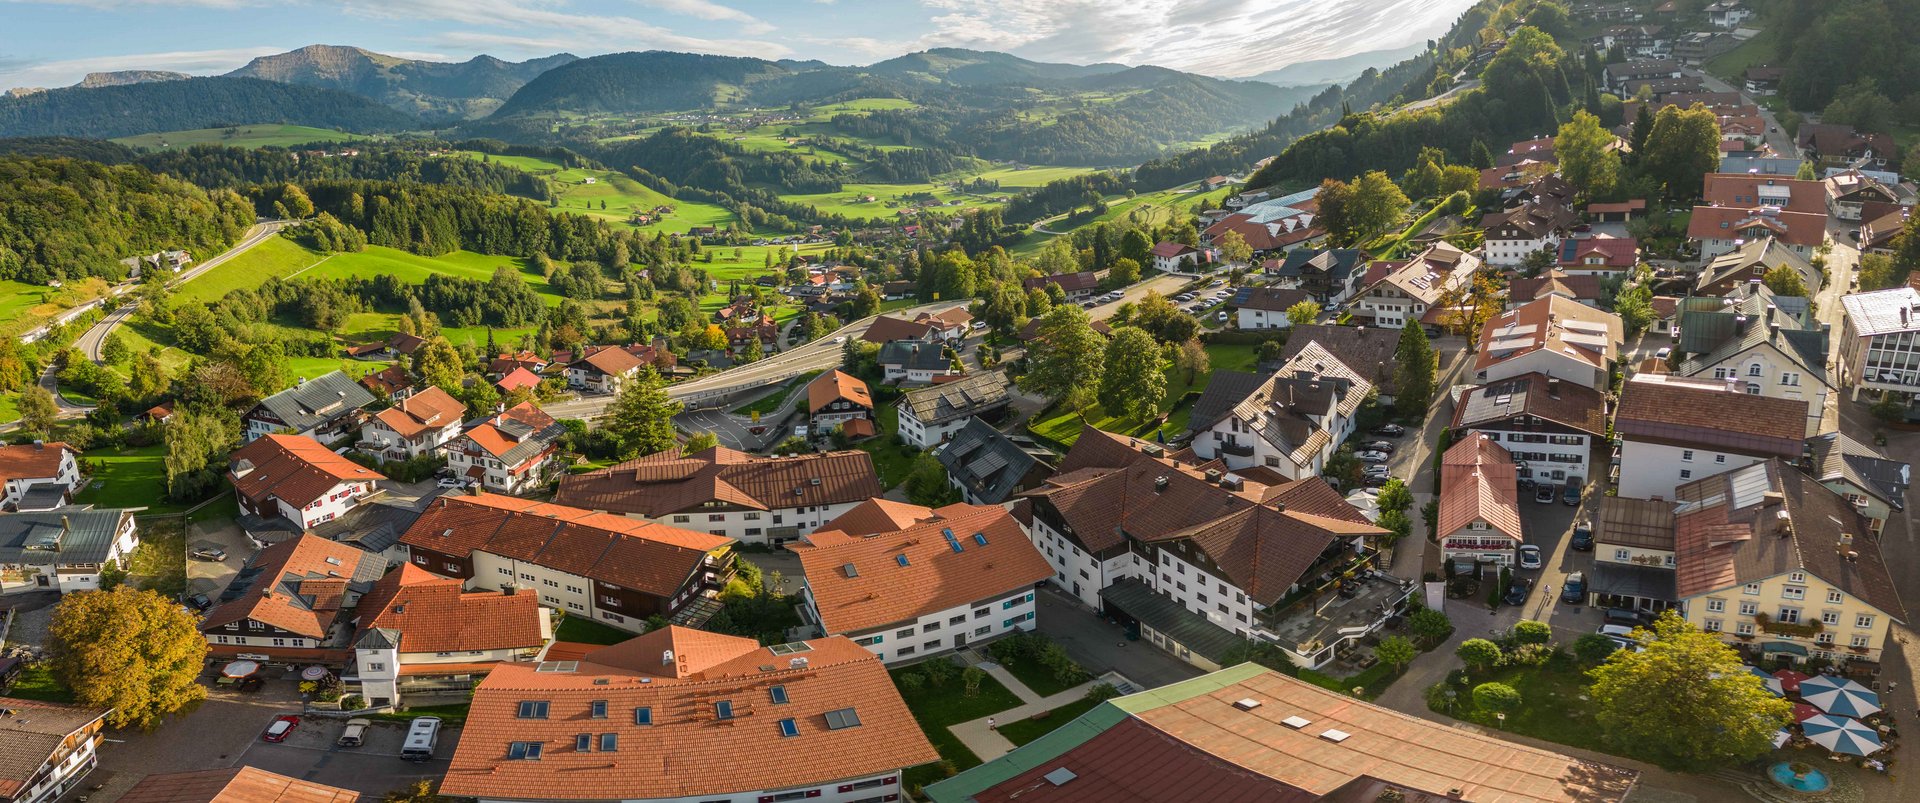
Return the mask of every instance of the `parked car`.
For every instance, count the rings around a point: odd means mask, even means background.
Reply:
[[[283,742],[300,724],[300,717],[293,715],[281,715],[276,717],[262,735],[263,741],[275,743]]]
[[[191,595],[187,598],[185,604],[196,612],[204,612],[211,608],[213,604],[207,594],[201,593]]]
[[[1514,578],[1508,587],[1504,599],[1507,605],[1518,606],[1524,605],[1532,589],[1533,584],[1531,580],[1524,578]]]
[[[1568,575],[1560,595],[1561,602],[1571,604],[1580,604],[1584,600],[1585,592],[1584,572],[1575,572]]]
[[[1208,287],[1216,287],[1221,286],[1226,280],[1217,278],[1208,283]]]
[[[1663,361],[1669,359],[1672,353],[1671,347],[1661,347],[1655,351],[1655,358]]]
[[[1556,498],[1555,489],[1552,484],[1544,483],[1538,485],[1533,499],[1537,503],[1550,504],[1554,502]]]
[[[1363,486],[1370,489],[1383,487],[1393,479],[1391,476],[1383,474],[1368,474],[1363,476],[1361,481]]]
[[[1383,452],[1367,450],[1356,452],[1353,457],[1361,463],[1378,464],[1386,463],[1390,459],[1389,455]]]
[[[1391,423],[1387,423],[1374,428],[1369,433],[1376,436],[1397,438],[1406,434],[1406,430],[1403,426]]]
[[[1536,570],[1543,567],[1542,552],[1537,545],[1527,544],[1518,548],[1518,560],[1519,568],[1526,570]]]
[[[1649,626],[1653,619],[1652,615],[1638,610],[1625,608],[1609,608],[1604,613],[1604,620],[1607,624],[1625,626],[1629,628]]]
[[[1570,542],[1570,548],[1576,551],[1591,551],[1594,547],[1594,539],[1590,523],[1583,521],[1575,523]]]
[[[366,732],[371,726],[371,720],[363,718],[354,718],[347,721],[344,731],[335,741],[338,746],[344,748],[356,748],[363,745]]]
[[[1569,476],[1562,492],[1562,501],[1569,506],[1577,506],[1581,504],[1584,487],[1581,477]]]
[[[1387,441],[1369,441],[1362,444],[1361,449],[1366,450],[1383,452],[1391,455],[1395,450],[1395,444]]]
[[[1229,319],[1228,313],[1224,311],[1216,313],[1216,321],[1223,323]]]
[[[436,486],[443,488],[456,488],[460,486],[461,482],[458,478],[452,477],[441,477],[436,480]]]
[[[1537,484],[1536,481],[1530,478],[1520,478],[1516,480],[1516,488],[1520,491],[1529,491],[1534,490]]]
[[[212,562],[225,562],[227,554],[223,547],[216,546],[203,546],[194,548],[189,555],[196,560]]]
[[[1380,475],[1385,476],[1390,475],[1391,470],[1388,466],[1382,465],[1367,465],[1362,467],[1362,471],[1363,475]]]

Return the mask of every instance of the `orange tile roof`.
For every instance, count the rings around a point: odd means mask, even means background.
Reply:
[[[852,402],[870,410],[875,406],[867,384],[863,381],[838,369],[834,369],[817,377],[808,384],[809,413],[816,413],[835,401],[844,400]]]
[[[430,386],[424,390],[408,397],[375,415],[375,419],[404,438],[410,438],[432,429],[441,429],[461,423],[461,417],[465,410],[464,405],[438,386]]]
[[[554,501],[564,504],[656,518],[696,508],[711,500],[736,508],[762,510],[861,502],[883,493],[870,455],[857,449],[783,457],[762,457],[719,446],[684,457],[678,449],[666,450],[595,471],[563,477]]]
[[[641,367],[645,364],[637,357],[621,348],[612,346],[603,346],[591,351],[575,365],[583,363],[602,373],[609,375],[623,375]]]
[[[249,463],[252,468],[242,476],[229,472],[236,492],[249,499],[258,502],[270,497],[276,498],[299,510],[325,496],[341,483],[378,481],[385,477],[334,452],[309,436],[271,434],[262,437],[234,451],[229,459],[235,468]]]
[[[0,480],[52,478],[58,475],[62,452],[72,452],[77,455],[78,451],[64,443],[55,441],[39,445],[29,444],[20,444],[0,446]]]
[[[540,377],[525,367],[516,367],[512,372],[507,374],[495,383],[498,387],[509,392],[517,389],[537,387],[540,383]]]
[[[1785,194],[1785,203],[1781,208],[1787,211],[1816,214],[1824,217],[1829,213],[1826,204],[1827,194],[1825,186],[1820,180],[1798,180],[1791,177],[1740,173],[1736,174],[1711,173],[1704,176],[1702,199],[1707,206],[1750,208],[1761,205],[1760,194],[1765,187],[1773,187]]]
[[[672,597],[698,568],[707,554],[731,543],[728,538],[610,514],[494,494],[436,498],[401,538],[401,543],[462,557],[477,549],[663,597]]]
[[[304,534],[294,539],[268,546],[249,560],[248,565],[259,570],[259,576],[239,598],[215,606],[199,626],[204,631],[242,620],[255,620],[288,632],[314,639],[324,639],[339,615],[345,593],[353,580],[372,581],[385,563],[378,555],[310,534]]]
[[[509,595],[496,592],[464,592],[462,580],[438,577],[407,562],[381,579],[357,604],[359,630],[388,629],[400,633],[399,650],[404,653],[481,651],[540,647],[547,639],[546,615],[534,594]]]
[[[378,391],[388,396],[412,386],[414,382],[406,369],[398,363],[361,378],[360,384],[371,391]],[[380,344],[369,344],[369,348],[376,350],[381,348]]]
[[[1771,236],[1786,244],[1814,248],[1825,242],[1828,215],[1777,210],[1767,207],[1738,207],[1694,206],[1689,223],[1688,238],[1699,240],[1755,240]]]
[[[585,800],[723,797],[740,792],[784,789],[874,776],[938,759],[877,657],[843,636],[767,648],[745,639],[673,627],[585,654],[576,667],[512,663],[498,665],[476,690],[463,733],[440,791],[444,795],[507,799]],[[509,760],[509,746],[515,742],[540,742],[543,752],[538,760]],[[543,701],[550,707],[547,719],[518,718],[521,701]],[[831,728],[826,714],[852,708],[859,725]],[[615,734],[617,751],[600,752],[601,734]],[[575,737],[593,733],[592,750],[575,750]],[[590,718],[594,701],[606,701],[607,718]],[[650,711],[651,725],[636,725],[636,708]],[[719,720],[716,703],[731,704],[732,718]],[[770,688],[781,686],[787,703],[773,703]],[[783,737],[780,723],[791,719],[796,736]]]
[[[1486,435],[1464,439],[1450,447],[1442,456],[1442,479],[1437,534],[1443,538],[1465,530],[1475,521],[1484,521],[1493,530],[1510,537],[1517,543],[1525,539],[1518,509],[1517,470],[1509,451]]]
[[[932,517],[935,513],[932,508],[875,497],[859,504],[821,527],[825,530],[834,530],[861,536],[900,530]]]
[[[861,537],[833,531],[816,532],[788,548],[800,556],[809,591],[825,628],[829,633],[856,633],[1024,590],[1052,576],[1054,571],[1010,514],[1002,507],[955,504],[935,511],[935,517],[905,528]]]
[[[253,767],[240,767],[148,775],[119,799],[125,803],[355,803],[360,797],[359,792],[289,777]]]
[[[1623,324],[1618,316],[1558,295],[1549,295],[1524,304],[1489,321],[1482,328],[1474,370],[1481,371],[1544,349],[1601,369],[1617,358],[1619,345],[1623,339]]]

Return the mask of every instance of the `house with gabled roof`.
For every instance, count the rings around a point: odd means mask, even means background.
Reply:
[[[1896,163],[1901,153],[1895,140],[1886,133],[1863,133],[1848,125],[1828,123],[1807,123],[1796,130],[1797,144],[1801,156],[1820,164],[1840,166],[1845,165],[1883,170]]]
[[[1766,205],[1747,207],[1713,206],[1695,206],[1689,222],[1688,237],[1698,242],[1702,260],[1708,261],[1746,245],[1764,240],[1776,240],[1780,246],[1803,259],[1811,259],[1814,253],[1826,240],[1827,216],[1824,209],[1819,213],[1794,212]]]
[[[1359,290],[1365,275],[1365,251],[1353,248],[1299,248],[1286,252],[1284,259],[1268,259],[1262,268],[1266,274],[1277,278],[1276,285],[1283,288],[1305,290],[1319,305],[1328,306],[1343,303]]]
[[[545,607],[635,632],[642,630],[648,617],[658,615],[675,621],[701,623],[719,608],[712,598],[733,575],[732,538],[567,506],[490,494],[436,497],[400,539],[411,564],[434,574],[459,579],[469,591],[497,590],[535,597]]]
[[[229,478],[234,488],[242,516],[241,525],[251,533],[285,529],[271,526],[272,521],[280,518],[292,524],[291,532],[297,533],[343,515],[377,490],[376,482],[387,478],[338,454],[310,437],[269,434],[234,451],[229,460]]]
[[[384,557],[313,535],[302,535],[265,547],[251,557],[198,626],[216,656],[262,655],[279,662],[319,662],[339,666],[350,661],[353,630],[350,618],[343,618],[386,572],[387,564]]]
[[[924,450],[935,446],[976,418],[995,414],[1009,407],[1012,401],[1010,380],[1004,371],[980,371],[955,380],[909,391],[903,396],[899,406],[898,431],[901,439]]]
[[[0,513],[0,569],[21,578],[35,586],[65,592],[99,589],[101,574],[109,567],[122,568],[139,543],[134,511],[85,506],[41,512]]]
[[[1675,503],[1670,501],[1638,499],[1616,496],[1602,496],[1592,521],[1593,565],[1588,577],[1588,595],[1597,605],[1653,612],[1663,611],[1678,605],[1675,571]]]
[[[1031,277],[1022,280],[1023,288],[1045,290],[1050,285],[1060,286],[1066,300],[1077,303],[1092,297],[1100,291],[1100,278],[1095,272],[1087,271]]]
[[[1567,202],[1543,190],[1543,179],[1529,186],[1527,198],[1516,206],[1483,216],[1481,224],[1487,234],[1482,253],[1487,265],[1512,266],[1521,264],[1529,254],[1545,249],[1556,249],[1577,219],[1577,214]]]
[[[950,376],[960,373],[955,364],[947,355],[948,347],[937,340],[894,340],[883,345],[876,359],[885,379],[890,382],[913,383],[931,383],[942,377]]]
[[[1085,604],[1163,634],[1190,631],[1178,609],[1226,633],[1273,642],[1301,667],[1325,666],[1343,642],[1374,632],[1384,620],[1382,612],[1397,609],[1412,591],[1411,583],[1359,573],[1334,601],[1347,567],[1366,565],[1371,553],[1368,541],[1384,534],[1317,475],[1269,486],[1229,469],[1219,460],[1179,463],[1156,445],[1087,427],[1053,478],[1026,494],[1029,533],[1055,570],[1054,583]],[[1141,583],[1175,606],[1152,605],[1125,593],[1125,580]]]
[[[519,589],[467,591],[461,579],[439,577],[408,561],[378,580],[356,605],[353,678],[369,706],[399,705],[408,693],[467,693],[497,662],[531,659],[553,638],[552,619],[532,593],[517,593]]]
[[[1615,437],[1620,443],[1615,470],[1618,494],[1625,497],[1671,499],[1679,485],[1770,459],[1797,460],[1804,449],[1806,403],[1749,394],[1730,381],[1700,380],[1660,374],[1639,373],[1627,379],[1615,417]]]
[[[1817,294],[1824,285],[1823,271],[1814,266],[1806,254],[1775,237],[1767,236],[1744,242],[1707,260],[1697,275],[1692,292],[1696,296],[1726,296],[1763,279],[1766,273],[1783,265],[1798,275],[1809,291]]]
[[[1912,469],[1909,463],[1893,459],[1877,448],[1854,439],[1836,430],[1807,439],[1807,454],[1801,464],[1807,473],[1829,489],[1841,495],[1868,521],[1870,533],[1877,539],[1889,518],[1904,511],[1904,497],[1912,483]]]
[[[104,737],[105,719],[112,709],[47,702],[11,697],[0,697],[0,710],[7,714],[0,718],[0,771],[0,801],[7,803],[51,803],[80,788],[81,782],[98,766],[97,749]]]
[[[1153,259],[1153,266],[1160,271],[1171,273],[1192,272],[1205,260],[1205,252],[1192,246],[1176,242],[1160,242],[1152,248],[1150,254]]]
[[[1318,343],[1322,349],[1336,357],[1356,375],[1372,383],[1380,403],[1390,405],[1397,390],[1398,374],[1395,355],[1400,335],[1396,330],[1367,326],[1345,326],[1329,324],[1303,324],[1295,326],[1284,344],[1280,359],[1284,362],[1290,360],[1311,344]]]
[[[499,664],[477,688],[459,743],[439,789],[441,794],[493,801],[627,801],[655,803],[714,800],[752,801],[801,800],[841,803],[904,796],[903,769],[939,760],[880,660],[850,640],[839,636],[763,647],[756,640],[669,626],[612,646],[590,648],[575,659]]]
[[[1313,294],[1304,289],[1281,287],[1248,287],[1235,299],[1237,328],[1245,330],[1262,329],[1284,329],[1293,325],[1288,312],[1295,306],[1304,302],[1314,302]]]
[[[1053,463],[1057,458],[1032,438],[1000,432],[982,418],[968,416],[963,426],[949,435],[945,443],[936,448],[935,456],[947,473],[950,482],[969,504],[1002,504],[1018,493],[1036,487],[1053,473]]]
[[[1813,315],[1806,298],[1774,295],[1764,284],[1755,281],[1725,297],[1689,297],[1680,302],[1677,352],[1686,356],[1673,371],[1678,376],[1736,381],[1748,393],[1806,403],[1806,436],[1819,433],[1826,401],[1833,389],[1826,363],[1829,347],[1828,330]]]
[[[829,523],[788,547],[798,555],[805,575],[800,604],[801,618],[829,635],[845,635],[891,665],[980,644],[1013,632],[1030,632],[1036,627],[1034,586],[1054,576],[1053,569],[1028,538],[1027,532],[1003,506],[959,504],[936,508],[904,505],[909,522],[876,531],[846,532]]]
[[[1471,573],[1475,563],[1515,566],[1518,547],[1526,543],[1526,535],[1518,509],[1517,471],[1513,457],[1490,433],[1479,433],[1459,439],[1442,454],[1439,506],[1436,531],[1443,557]]]
[[[524,402],[494,415],[480,419],[446,444],[448,467],[457,479],[484,487],[488,492],[521,495],[542,487],[558,473],[561,461],[559,445],[566,428],[531,402]]]
[[[879,315],[860,336],[863,341],[884,345],[896,341],[931,341],[937,337],[939,328],[936,323],[930,320],[917,321],[886,315]]]
[[[604,469],[562,477],[555,502],[683,527],[758,544],[781,544],[812,531],[858,504],[883,493],[870,455],[857,449],[779,457],[762,457],[718,446],[685,456],[677,448],[629,460]]]
[[[1797,664],[1811,658],[1843,664],[1853,661],[1879,662],[1891,624],[1908,618],[1877,540],[1867,536],[1867,523],[1845,499],[1782,460],[1772,459],[1687,483],[1676,490],[1675,526],[1676,590],[1687,621],[1731,643],[1754,661],[1783,659]]]
[[[855,419],[873,419],[874,403],[869,389],[864,381],[837,369],[831,369],[812,380],[806,385],[808,422],[817,431],[823,431]]]
[[[1875,205],[1904,205],[1912,203],[1911,190],[1891,186],[1865,171],[1854,168],[1831,173],[1824,180],[1828,212],[1836,219],[1856,222],[1864,220],[1864,210]]]
[[[391,400],[403,398],[415,390],[417,384],[406,367],[399,363],[394,363],[381,370],[362,377],[359,381],[362,386],[379,397]]]
[[[1507,305],[1509,311],[1529,302],[1552,296],[1556,296],[1581,303],[1585,305],[1598,307],[1603,296],[1601,276],[1589,273],[1582,275],[1571,275],[1557,268],[1553,268],[1533,278],[1514,278],[1509,282]]]
[[[1639,262],[1640,251],[1637,239],[1629,237],[1603,237],[1568,239],[1561,242],[1558,251],[1558,269],[1568,275],[1579,276],[1616,276],[1631,271]]]
[[[0,499],[0,508],[15,510],[50,509],[64,505],[84,480],[77,461],[78,450],[63,442],[36,441],[30,443],[0,445]]]
[[[356,791],[294,778],[249,766],[162,773],[145,776],[119,800],[129,803],[260,803],[267,800],[276,803],[357,803],[361,794]]]
[[[1356,319],[1384,328],[1398,329],[1417,324],[1432,327],[1437,324],[1438,303],[1450,292],[1461,292],[1472,286],[1473,277],[1485,266],[1481,259],[1444,241],[1437,241],[1418,254],[1406,260],[1371,262],[1362,283],[1364,288],[1350,307]]]
[[[364,407],[376,401],[374,395],[342,371],[337,370],[309,380],[298,380],[294,386],[264,398],[242,416],[245,441],[251,442],[271,433],[288,432],[326,442],[337,440],[356,427],[365,419]]]
[[[1573,477],[1591,477],[1590,450],[1606,436],[1606,392],[1538,373],[1529,373],[1467,389],[1456,405],[1452,426],[1457,438],[1473,432],[1491,437],[1508,450],[1516,467],[1516,476],[1544,483],[1558,483]]]
[[[1473,370],[1478,382],[1491,382],[1532,373],[1548,375],[1593,388],[1605,388],[1609,383],[1612,364],[1618,359],[1624,328],[1619,316],[1554,294],[1523,304],[1487,322],[1481,329]]]
[[[359,451],[386,460],[406,460],[437,452],[460,432],[466,406],[438,386],[432,386],[395,402],[391,406],[374,414],[362,428],[361,441],[356,447]]]
[[[1327,460],[1354,429],[1357,411],[1374,386],[1319,344],[1308,344],[1270,376],[1223,370],[1215,373],[1201,397],[1195,402],[1190,425],[1193,453],[1205,460],[1219,459],[1230,469],[1264,466],[1291,480],[1319,475]]]
[[[626,382],[647,365],[641,359],[625,349],[615,346],[589,346],[581,357],[568,365],[566,373],[569,386],[576,389],[597,393],[617,395]]]

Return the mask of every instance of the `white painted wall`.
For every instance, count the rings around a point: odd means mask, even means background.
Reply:
[[[884,627],[845,633],[833,632],[828,635],[845,635],[866,648],[888,665],[911,663],[927,656],[979,643],[1013,631],[1032,631],[1037,625],[1033,587],[1023,587],[987,599],[922,615],[910,622],[895,623]],[[802,616],[816,625],[820,620],[812,595],[808,592]]]
[[[1687,448],[1643,442],[1625,438],[1622,445],[1618,496],[1647,500],[1656,497],[1672,501],[1676,487],[1683,484],[1760,462],[1760,458],[1742,454],[1699,448]]]

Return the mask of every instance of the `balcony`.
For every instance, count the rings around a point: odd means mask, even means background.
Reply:
[[[1255,453],[1255,448],[1252,443],[1242,444],[1231,441],[1217,444],[1218,451],[1224,454],[1228,454],[1243,457],[1252,457]]]

